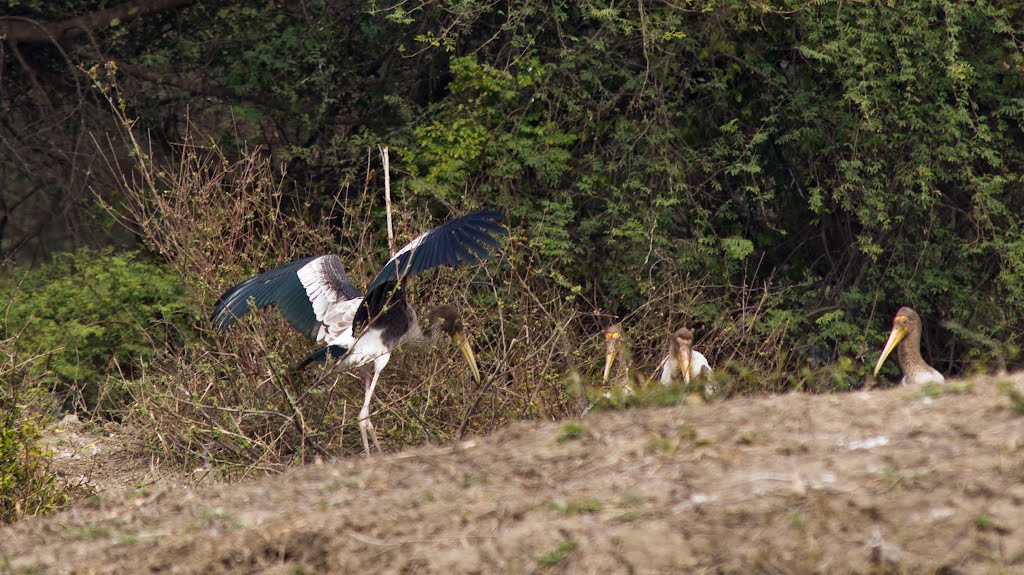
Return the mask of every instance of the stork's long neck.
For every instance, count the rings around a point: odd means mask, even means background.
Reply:
[[[414,323],[406,338],[406,345],[411,349],[420,350],[428,348],[432,346],[438,342],[442,334],[440,327],[440,321],[434,321],[424,330],[418,322]]]
[[[920,373],[927,373],[935,371],[932,367],[925,362],[922,357],[920,352],[921,330],[920,325],[915,323],[911,325],[906,337],[898,344],[897,351],[899,364],[904,375],[908,380],[912,380],[914,375]]]
[[[613,368],[616,379],[623,379],[628,377],[631,367],[631,354],[627,347],[626,342],[622,339],[616,340],[617,356],[616,364]]]

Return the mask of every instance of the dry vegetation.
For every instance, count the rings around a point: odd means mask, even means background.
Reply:
[[[9,573],[321,573],[336,572],[417,573],[861,573],[1010,574],[1024,569],[1024,550],[1019,533],[1024,515],[1021,455],[1024,426],[1019,399],[1024,377],[954,381],[938,386],[823,395],[791,394],[762,398],[739,398],[711,404],[603,412],[564,422],[522,423],[450,446],[422,447],[365,460],[360,457],[290,470],[284,474],[230,485],[181,487],[159,481],[108,491],[55,516],[25,521],[0,532],[4,566]]]
[[[162,256],[181,285],[194,328],[186,343],[146,366],[144,374],[128,384],[133,401],[123,417],[156,457],[187,466],[205,466],[229,477],[281,470],[290,463],[357,451],[353,425],[361,400],[361,387],[349,376],[312,369],[297,375],[288,370],[313,347],[290,331],[275,310],[254,314],[225,334],[212,331],[206,319],[218,294],[250,274],[315,253],[340,253],[356,285],[365,284],[387,257],[379,210],[367,188],[322,212],[283,192],[283,175],[262,150],[251,150],[232,161],[217,143],[194,131],[173,150],[177,163],[169,166],[157,159],[122,111],[115,84],[105,88],[124,127],[121,142],[108,149],[131,149],[127,157],[107,154],[109,172],[125,174],[121,183],[122,205],[106,207],[111,215]],[[426,274],[412,283],[414,303],[422,308],[445,300],[461,308],[483,367],[484,384],[475,386],[447,348],[411,357],[400,353],[386,372],[374,406],[376,428],[390,447],[452,441],[465,435],[490,432],[510,422],[536,418],[558,419],[583,413],[591,403],[601,358],[599,331],[614,319],[591,304],[580,290],[564,288],[557,261],[542,257],[542,248],[513,226],[501,252],[486,265]],[[834,368],[788,372],[782,367],[793,362],[793,353],[779,344],[789,326],[785,321],[766,321],[774,297],[769,288],[743,290],[735,306],[735,322],[702,337],[731,392],[762,392],[823,381],[825,390],[838,385],[821,374]],[[707,297],[701,280],[681,277],[626,318],[634,362],[642,371],[658,362],[668,328],[684,321]],[[399,246],[437,222],[415,196],[400,196],[395,218]],[[375,178],[369,167],[365,186]]]

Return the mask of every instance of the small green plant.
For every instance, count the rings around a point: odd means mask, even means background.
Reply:
[[[191,527],[191,529],[197,531],[213,527],[225,530],[231,530],[239,528],[242,524],[234,514],[229,511],[221,509],[205,509]]]
[[[738,445],[753,445],[758,437],[758,433],[755,431],[749,431],[742,434],[735,440]]]
[[[930,383],[925,385],[916,393],[915,397],[935,399],[947,395],[954,395],[967,394],[973,392],[973,383],[969,382],[957,382],[947,382],[939,384],[935,383]]]
[[[555,505],[554,508],[560,513],[568,516],[582,514],[590,514],[597,513],[602,507],[600,500],[593,497],[582,500],[567,501],[564,505]]]
[[[994,525],[993,519],[985,514],[980,514],[975,518],[974,523],[977,530],[982,531],[989,531],[993,529]]]
[[[678,445],[678,440],[674,440],[670,438],[659,435],[651,438],[647,441],[645,447],[646,451],[667,454],[672,453]]]
[[[0,426],[0,523],[11,523],[23,517],[39,515],[61,508],[69,500],[64,488],[59,482],[49,464],[51,452],[42,442],[42,419],[27,413],[23,406],[23,390],[34,386],[34,381],[30,379],[30,369],[27,363],[18,361],[13,352],[13,340],[0,340]]]
[[[893,463],[888,463],[881,468],[878,472],[878,474],[882,479],[889,480],[896,480],[900,478],[900,473],[899,468],[892,464]]]
[[[788,522],[791,527],[800,527],[804,524],[804,520],[803,515],[796,511],[791,511],[788,516]]]
[[[68,534],[71,539],[83,541],[88,541],[108,538],[112,535],[109,527],[101,525],[86,525],[84,526],[77,526],[71,529]]]
[[[582,437],[586,431],[586,427],[581,423],[574,421],[562,423],[558,437],[558,442],[560,443],[576,439]]]
[[[695,427],[688,423],[685,423],[679,426],[679,437],[684,440],[692,442],[697,442],[698,438],[698,434]]]
[[[623,513],[617,517],[618,520],[626,522],[631,522],[637,520],[639,517],[639,512],[635,510],[631,510]]]
[[[562,540],[554,550],[538,558],[538,563],[542,566],[553,566],[562,562],[574,551],[578,548],[578,543],[570,537]]]
[[[1002,394],[1006,395],[1009,400],[1009,407],[1014,414],[1019,416],[1024,415],[1024,394],[1015,387],[1012,383],[1004,381],[997,382],[997,387]]]

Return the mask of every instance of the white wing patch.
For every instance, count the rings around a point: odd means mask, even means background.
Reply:
[[[389,259],[385,266],[385,267],[392,262],[405,253],[412,252],[420,246],[425,240],[427,236],[431,234],[434,230],[427,231],[414,239],[404,246]],[[403,270],[396,268],[396,276],[401,279]]]
[[[659,381],[664,385],[671,385],[674,375],[678,374],[679,370],[678,360],[670,352],[663,361],[663,366]]]
[[[427,231],[414,239],[404,246],[390,259],[388,263],[394,260],[402,254],[412,251],[422,244],[426,237],[431,234],[434,230]]]
[[[325,279],[326,271],[323,264],[323,258],[318,258],[305,265],[297,271],[297,275],[305,290],[314,312],[316,319],[322,324],[317,335],[317,341],[321,341],[338,338],[343,332],[350,329],[357,310],[362,302],[362,298],[349,299],[343,294],[334,289]]]
[[[699,377],[706,371],[709,375],[712,371],[711,367],[705,356],[700,352],[694,350],[692,353],[692,357],[690,367],[691,377]]]

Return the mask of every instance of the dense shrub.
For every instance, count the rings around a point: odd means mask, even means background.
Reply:
[[[14,350],[15,339],[0,340],[0,523],[11,523],[21,518],[44,513],[58,508],[66,502],[67,498],[63,488],[49,466],[50,451],[41,441],[41,420],[23,407],[29,402],[36,384],[32,381],[31,364],[39,359],[19,359]]]
[[[418,197],[451,198],[466,194],[504,206],[525,228],[541,260],[512,262],[542,268],[549,262],[562,289],[579,288],[578,303],[624,315],[645,315],[648,305],[672,324],[689,323],[708,336],[719,365],[739,350],[743,361],[765,374],[797,374],[810,356],[846,365],[863,377],[897,305],[912,304],[926,316],[926,352],[947,374],[969,369],[970,361],[993,357],[992,341],[1015,348],[1024,302],[1020,291],[1023,165],[1020,95],[1023,52],[1017,35],[1021,14],[998,3],[818,3],[782,6],[722,0],[685,10],[671,3],[647,2],[619,6],[554,4],[551,18],[521,29],[498,27],[479,13],[460,13],[437,26],[466,49],[453,51],[449,88],[405,134],[401,157],[411,174],[406,188]],[[740,333],[783,336],[774,343],[796,354],[760,354],[757,340],[736,341]],[[702,294],[692,305],[665,305],[662,295],[677,290]],[[764,290],[763,313],[751,314],[747,295]],[[948,337],[950,325],[965,326],[975,337]],[[508,21],[531,22],[529,2]],[[533,41],[515,45],[522,34]]]
[[[7,334],[18,334],[18,358],[40,355],[40,359],[27,365],[35,381],[58,393],[67,408],[110,412],[120,409],[126,400],[122,383],[134,379],[149,361],[183,342],[189,329],[179,281],[162,266],[148,261],[136,253],[84,250],[59,255],[53,261],[38,268],[17,273],[4,294],[9,303],[6,312]]]

